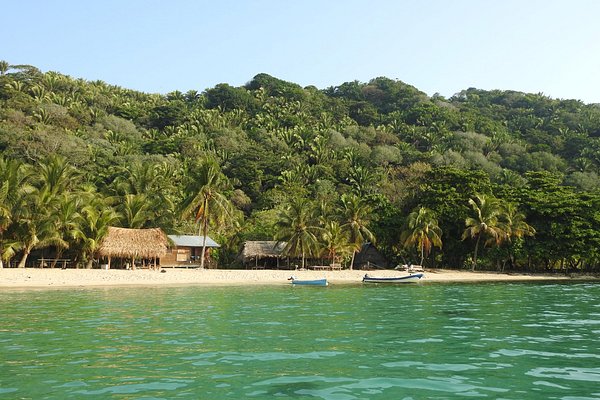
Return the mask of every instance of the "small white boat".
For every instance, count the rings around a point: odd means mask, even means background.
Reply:
[[[415,273],[417,274],[412,274],[404,276],[398,277],[372,277],[367,274],[364,276],[362,282],[365,283],[414,283],[419,281],[425,275],[422,273]]]

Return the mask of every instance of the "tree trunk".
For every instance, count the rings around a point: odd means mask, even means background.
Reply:
[[[93,267],[93,257],[90,257],[87,261],[86,265],[86,269],[92,269]]]
[[[354,260],[355,260],[356,250],[354,250],[352,254],[351,262],[350,266],[350,270],[353,270]]]
[[[421,248],[421,256],[420,265],[423,266],[424,256],[424,246],[422,243]]]
[[[58,251],[57,249],[57,253],[55,258],[51,264],[51,269],[55,268],[55,267],[57,263],[59,258],[60,259],[61,258],[63,253],[63,249],[59,249]]]
[[[206,246],[206,235],[204,235],[203,238],[201,254],[200,269],[204,269],[205,258]]]
[[[479,245],[480,244],[481,234],[479,234],[478,237],[474,253],[473,263],[472,267],[472,271],[475,271],[476,266],[477,262],[477,257]]]
[[[26,262],[29,255],[31,251],[32,247],[32,246],[30,247],[26,247],[24,250],[23,256],[18,265],[18,268],[25,268]]]
[[[201,235],[203,236],[202,251],[201,258],[200,269],[204,269],[205,256],[206,246],[206,238],[208,226],[208,219],[204,218],[201,230]]]

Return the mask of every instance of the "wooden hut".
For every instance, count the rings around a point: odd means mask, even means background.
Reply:
[[[135,263],[136,259],[141,259],[144,267],[146,262],[152,261],[153,266],[157,267],[157,259],[164,256],[167,252],[168,242],[167,236],[160,228],[146,229],[136,229],[109,227],[107,235],[104,238],[97,252],[100,257],[106,257],[108,261],[107,266],[110,270],[111,259],[125,259],[131,262],[131,268],[135,270]]]
[[[240,255],[243,263],[247,268],[263,269],[276,268],[278,269],[282,267],[281,259],[285,258],[287,261],[287,257],[282,253],[287,243],[286,242],[268,241],[246,241]],[[288,261],[285,266],[289,267],[289,259]]]
[[[362,247],[360,251],[356,255],[354,262],[354,268],[357,269],[390,268],[391,266],[389,262],[383,254],[371,243],[365,243]]]
[[[200,262],[202,254],[203,242],[206,248],[206,252],[205,257],[210,254],[211,249],[220,247],[220,245],[207,235],[205,241],[202,236],[194,235],[168,235],[168,237],[172,243],[168,250],[166,255],[161,260],[161,265],[175,267],[184,267],[197,266]]]

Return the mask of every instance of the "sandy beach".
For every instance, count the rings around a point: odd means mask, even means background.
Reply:
[[[201,285],[261,285],[265,284],[288,285],[287,279],[292,275],[299,279],[310,279],[327,278],[331,284],[359,284],[366,272],[374,276],[390,277],[403,275],[403,272],[390,270],[372,271],[355,270],[329,271],[248,270],[181,269],[167,268],[162,272],[155,270],[125,270],[47,269],[31,268],[23,269],[0,269],[0,288],[27,288],[125,286]],[[437,269],[426,271],[422,282],[470,282],[570,280],[576,279],[565,276],[556,276],[462,271]]]

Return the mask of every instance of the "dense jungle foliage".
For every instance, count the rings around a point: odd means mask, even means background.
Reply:
[[[371,241],[395,263],[420,263],[436,267],[542,271],[599,271],[600,247],[600,105],[512,91],[467,89],[448,99],[436,94],[431,97],[402,81],[379,77],[365,83],[354,81],[321,90],[284,81],[261,73],[240,88],[222,84],[202,91],[172,92],[165,95],[144,93],[101,82],[84,80],[0,61],[0,249],[3,260],[26,266],[30,252],[49,247],[90,267],[97,248],[108,225],[136,228],[159,227],[168,233],[207,233],[224,245],[216,256],[221,267],[232,266],[244,240],[286,240],[290,256],[342,262],[351,268],[355,253],[364,242]]]

